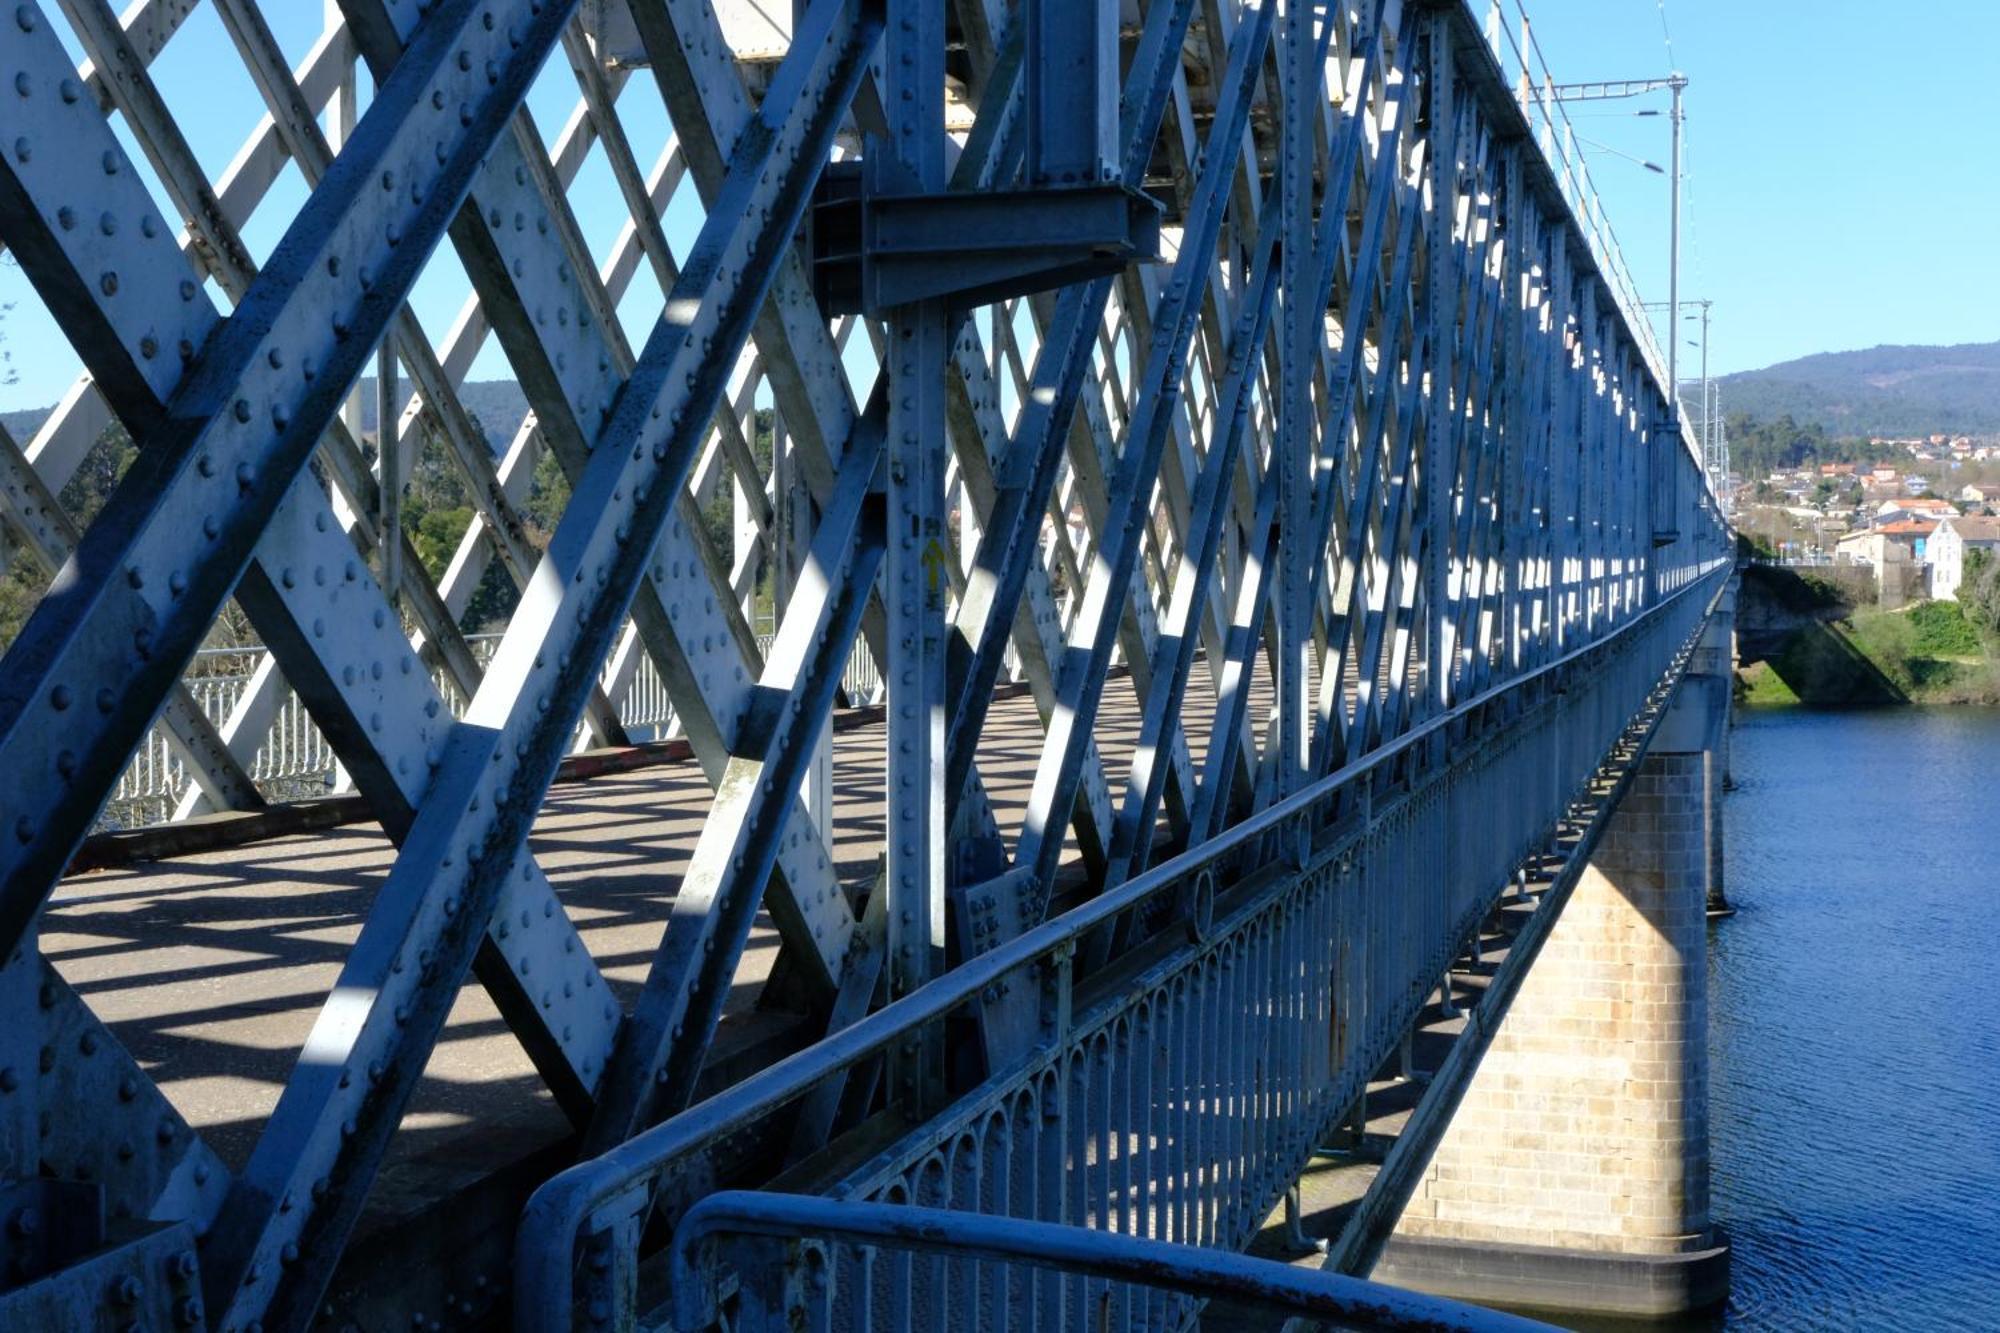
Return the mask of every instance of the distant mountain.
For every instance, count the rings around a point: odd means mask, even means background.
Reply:
[[[1831,434],[1908,436],[1935,433],[2000,435],[2000,342],[1946,346],[1885,345],[1865,350],[1819,354],[1721,378],[1721,410],[1771,420],[1789,414],[1802,423],[1818,422]]]
[[[503,452],[511,442],[528,410],[527,399],[518,384],[510,380],[468,381],[459,387],[459,402],[480,426],[496,453]],[[376,398],[374,377],[370,376],[361,380],[363,433],[372,436],[376,430]],[[399,384],[401,401],[406,405],[414,393],[408,380]]]
[[[509,379],[465,383],[460,390],[460,402],[479,423],[496,453],[505,451],[527,412],[527,402],[518,384]],[[19,445],[25,447],[53,408],[38,408],[0,413],[0,424]],[[372,435],[376,428],[376,406],[373,376],[361,380],[364,433]],[[403,402],[407,403],[412,391],[407,383],[401,385]]]
[[[51,409],[45,408],[0,412],[0,425],[17,443],[25,447]]]
[[[1865,350],[1818,354],[1720,378],[1722,411],[1773,421],[1788,414],[1801,424],[1817,423],[1834,436],[1873,435],[1906,436],[1938,432],[2000,436],[2000,342],[1951,346],[1881,346]],[[461,403],[479,422],[497,453],[507,447],[528,409],[520,386],[509,379],[468,382],[460,390]],[[25,445],[49,409],[0,413],[0,422],[17,441]],[[375,431],[373,379],[362,380],[364,432]]]

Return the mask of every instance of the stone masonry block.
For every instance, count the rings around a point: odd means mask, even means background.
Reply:
[[[1704,755],[1697,752],[1648,755],[1481,1066],[1412,1206],[1399,1221],[1398,1236],[1510,1246],[1549,1245],[1596,1252],[1653,1255],[1689,1250],[1708,1229],[1706,1060]]]

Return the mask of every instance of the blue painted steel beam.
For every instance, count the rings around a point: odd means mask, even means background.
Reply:
[[[478,933],[494,909],[604,656],[608,653],[711,419],[735,355],[745,341],[881,26],[881,13],[870,5],[821,0],[768,91],[755,132],[739,139],[722,189],[628,385],[601,429],[581,478],[478,693],[444,747],[433,781],[291,1080],[217,1227],[214,1289],[239,1324],[273,1312],[285,1325],[303,1322],[326,1279],[469,965]]]
[[[957,800],[968,778],[1012,625],[1012,608],[1018,604],[1040,539],[1042,524],[1112,283],[1102,278],[1084,287],[1067,288],[1058,296],[1033,371],[1033,385],[998,469],[999,494],[985,524],[967,593],[955,617],[952,642],[946,784],[947,800]],[[1193,14],[1192,0],[1167,0],[1151,7],[1123,100],[1123,181],[1130,186],[1142,181],[1160,119],[1166,109],[1181,42]]]
[[[1026,176],[1030,187],[1090,184],[1117,178],[1121,162],[1118,109],[1118,3],[1077,3],[1073,0],[1023,0],[1020,19],[1025,33],[1026,107]]]
[[[431,757],[451,717],[424,664],[416,657],[317,481],[295,482],[262,534],[236,593],[390,835],[399,839],[430,776]],[[525,860],[509,894],[514,907],[541,923],[536,929],[499,927],[480,950],[479,973],[566,1105],[576,1107],[601,1069],[617,1014],[566,916],[553,911],[553,893],[533,862]],[[143,348],[147,342],[206,344],[218,322],[207,300],[183,300],[175,275],[191,285],[200,275],[175,255],[146,270],[152,291],[118,290],[102,300],[101,313],[119,337]],[[96,188],[113,216],[131,218],[140,236],[170,234],[102,117],[88,105],[62,104],[61,125],[67,144],[116,167]],[[177,380],[166,379],[159,395],[134,388],[116,404],[126,420],[154,420]],[[117,355],[117,347],[94,341],[83,344],[87,366]],[[91,254],[72,229],[66,261],[87,268]],[[42,192],[37,205],[60,216],[62,195]],[[32,271],[44,286],[61,277],[51,262]],[[540,974],[534,989],[522,979],[530,969]]]

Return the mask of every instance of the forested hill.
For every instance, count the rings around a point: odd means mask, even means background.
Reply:
[[[510,380],[467,382],[460,390],[460,402],[484,430],[497,451],[506,449],[527,411],[526,398],[517,384]],[[23,447],[33,436],[51,409],[50,408],[0,412],[0,425]],[[361,379],[364,435],[372,436],[375,430],[376,407],[373,376]],[[407,402],[413,391],[408,383],[400,384],[403,401]]]
[[[1819,354],[1721,378],[1722,410],[1772,421],[1788,415],[1802,423],[1820,423],[1830,434],[1907,436],[1935,433],[2000,435],[2000,342],[1946,346],[1885,345],[1865,350]]]
[[[1802,426],[1818,424],[1831,436],[1908,436],[1940,432],[2000,436],[2000,342],[1951,346],[1883,346],[1865,350],[1819,354],[1721,378],[1722,411],[1771,422],[1790,417]],[[526,411],[526,399],[516,384],[505,379],[466,383],[460,399],[485,430],[497,451],[505,448]],[[24,444],[47,413],[43,409],[0,414],[0,424]],[[364,433],[374,433],[374,399],[371,380],[363,380]]]
[[[49,409],[40,409],[0,412],[0,425],[16,442],[25,446],[47,414]]]

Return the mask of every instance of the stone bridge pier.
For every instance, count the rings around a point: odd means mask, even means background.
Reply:
[[[1710,917],[1725,917],[1735,913],[1725,894],[1725,852],[1722,795],[1730,786],[1730,728],[1732,717],[1734,675],[1738,659],[1735,627],[1738,584],[1733,578],[1718,598],[1706,632],[1690,665],[1690,672],[1721,679],[1723,692],[1719,707],[1722,713],[1715,744],[1705,751],[1704,808],[1708,866],[1706,889],[1707,912]]]
[[[1720,897],[1720,814],[1733,630],[1726,595],[1668,711],[1566,907],[1515,1000],[1372,1275],[1379,1280],[1484,1303],[1626,1317],[1665,1317],[1714,1306],[1728,1295],[1728,1246],[1710,1218],[1706,949],[1708,906]]]

